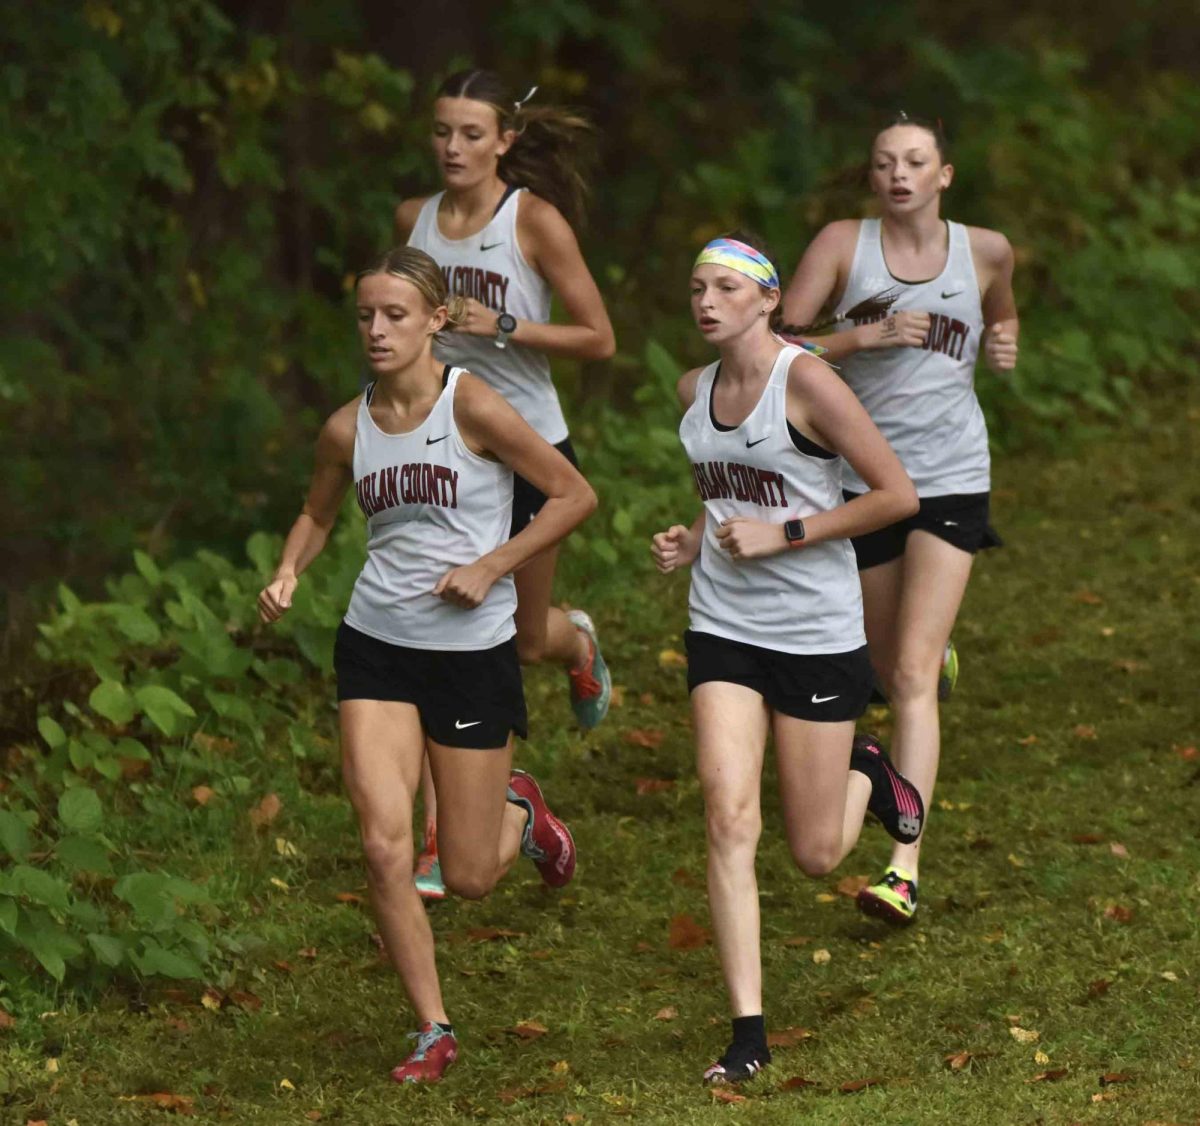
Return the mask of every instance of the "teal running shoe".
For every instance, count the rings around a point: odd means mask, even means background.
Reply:
[[[576,628],[586,635],[589,646],[589,659],[581,668],[568,670],[570,685],[571,706],[579,726],[585,730],[593,730],[605,717],[609,709],[612,690],[611,676],[599,649],[596,629],[589,615],[578,609],[567,612],[567,617]]]
[[[439,900],[446,898],[446,889],[442,877],[435,839],[428,839],[425,843],[421,853],[417,859],[414,875],[414,882],[419,895],[424,899]]]

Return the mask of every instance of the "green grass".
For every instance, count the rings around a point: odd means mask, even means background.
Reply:
[[[1149,429],[1111,434],[1066,461],[1032,457],[998,465],[994,519],[1009,546],[980,558],[956,634],[964,669],[956,695],[943,709],[944,763],[924,861],[920,922],[900,932],[860,917],[843,895],[828,901],[842,875],[877,875],[888,854],[888,838],[874,826],[836,876],[811,882],[790,867],[769,780],[760,861],[768,1026],[811,1031],[732,1105],[717,1104],[696,1080],[725,1039],[727,1014],[714,949],[669,950],[669,920],[685,912],[706,925],[702,809],[693,770],[682,670],[660,665],[660,651],[680,648],[687,580],[635,575],[622,602],[592,606],[625,699],[597,733],[573,734],[560,678],[536,671],[527,678],[535,739],[519,752],[571,824],[580,846],[579,878],[564,893],[548,894],[525,864],[485,903],[446,902],[431,909],[449,1010],[461,1033],[462,1060],[436,1089],[398,1089],[386,1079],[412,1025],[394,975],[377,955],[366,910],[333,897],[364,887],[354,829],[331,760],[280,786],[285,809],[266,835],[192,817],[193,835],[175,840],[174,868],[206,874],[247,948],[220,989],[253,993],[263,1004],[206,1009],[196,987],[96,996],[92,1007],[21,1016],[0,1066],[0,1122],[157,1123],[169,1112],[127,1098],[162,1090],[191,1098],[195,1122],[272,1123],[393,1123],[617,1121],[1006,1126],[1200,1121],[1200,1049],[1195,1038],[1200,947],[1200,763],[1178,753],[1196,742],[1198,478],[1194,456],[1200,412],[1193,401],[1159,411]],[[522,934],[479,943],[466,937],[470,927],[508,928]],[[639,797],[640,777],[675,778],[674,788]],[[635,728],[664,734],[653,750],[627,740]],[[540,1021],[546,1034],[525,1040],[510,1031],[521,1021]],[[318,730],[331,735],[333,709],[316,708]],[[879,1085],[843,1094],[841,1084],[872,1077]],[[946,1055],[973,1053],[965,1069],[951,1070]],[[1011,1028],[1037,1031],[1037,1043],[1019,1043]],[[281,856],[275,837],[291,842],[300,856]],[[1101,1087],[1100,1075],[1116,1072],[1130,1081]],[[784,1091],[783,1081],[799,1076],[815,1085]],[[1039,1073],[1066,1068],[1063,1078],[1032,1082]],[[1105,915],[1112,906],[1132,912],[1127,922]]]

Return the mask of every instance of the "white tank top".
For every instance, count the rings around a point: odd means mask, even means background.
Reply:
[[[438,580],[452,567],[472,563],[508,540],[514,476],[507,466],[476,455],[464,443],[455,424],[453,402],[461,368],[449,369],[445,387],[426,419],[412,431],[391,435],[378,428],[368,409],[375,384],[367,387],[358,406],[352,471],[358,503],[368,520],[368,558],[355,584],[345,622],[361,632],[393,644],[433,650],[484,650],[500,644],[515,634],[516,589],[511,574],[498,579],[478,608],[458,608],[431,593]]]
[[[798,436],[807,453],[798,447],[788,429],[786,399],[789,366],[801,350],[788,346],[780,352],[758,403],[743,423],[729,430],[718,429],[710,401],[720,364],[709,365],[699,376],[694,402],[682,419],[680,433],[706,513],[701,551],[693,565],[689,602],[691,629],[783,652],[806,654],[842,653],[865,645],[861,593],[853,551],[848,540],[832,540],[759,559],[735,561],[720,546],[715,534],[722,521],[738,514],[776,524],[840,506],[843,459]]]
[[[840,361],[841,372],[903,464],[921,496],[981,493],[990,489],[990,463],[986,423],[974,391],[974,372],[983,324],[978,283],[966,227],[949,221],[949,247],[945,267],[938,276],[925,282],[907,283],[890,274],[882,248],[880,219],[862,220],[847,287],[835,312],[849,318],[848,327],[880,320],[903,309],[930,313],[932,325],[923,346],[862,350]],[[856,492],[866,491],[867,485],[847,466],[844,488]]]
[[[442,236],[436,220],[444,191],[429,198],[421,208],[407,244],[426,251],[442,269],[450,293],[474,298],[496,312],[507,312],[519,319],[543,323],[549,322],[552,293],[548,282],[527,263],[516,240],[519,197],[526,189],[517,189],[508,196],[482,232],[455,241]],[[564,440],[569,433],[550,373],[550,363],[545,354],[510,341],[505,349],[496,348],[493,338],[451,332],[441,334],[434,344],[434,354],[441,361],[466,368],[486,381],[506,399],[543,439],[554,445]]]

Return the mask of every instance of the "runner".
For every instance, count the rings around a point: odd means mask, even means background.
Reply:
[[[775,338],[780,296],[778,275],[768,258],[740,235],[709,242],[697,259],[691,280],[692,311],[702,335],[718,348],[719,361],[683,375],[678,390],[685,412],[679,431],[705,509],[690,527],[678,525],[654,537],[653,553],[660,572],[692,564],[686,649],[698,769],[707,810],[709,899],[716,940],[733,1014],[731,1042],[722,1056],[703,1073],[706,1083],[736,1083],[750,1078],[770,1060],[763,1013],[755,855],[761,827],[760,790],[766,737],[774,736],[780,796],[791,853],[798,866],[812,877],[829,873],[855,845],[868,807],[898,840],[914,840],[921,831],[923,811],[917,791],[893,769],[877,740],[853,737],[855,721],[866,708],[872,681],[863,627],[861,596],[848,536],[864,534],[916,511],[916,494],[894,454],[853,395],[825,363]],[[840,489],[843,458],[868,482],[863,495],[843,504]]]
[[[612,329],[600,293],[582,257],[574,231],[584,218],[585,183],[579,168],[580,152],[590,130],[584,119],[559,107],[531,104],[532,90],[519,103],[494,72],[470,69],[451,76],[439,88],[433,112],[433,145],[444,187],[433,196],[406,200],[396,209],[395,226],[398,241],[426,250],[441,266],[451,293],[468,298],[465,322],[434,345],[436,357],[476,372],[501,393],[539,435],[578,464],[550,372],[549,355],[592,361],[609,358],[616,349]],[[557,663],[568,673],[573,711],[581,728],[594,728],[607,715],[612,680],[599,650],[595,625],[583,610],[565,612],[551,604],[558,546],[553,546],[526,565],[517,576],[517,648],[522,663]],[[425,785],[427,838],[419,862],[421,888],[431,898],[439,895],[436,842],[432,834],[436,803],[432,785]],[[546,497],[520,474],[515,480],[512,526],[514,536],[539,512]],[[560,301],[568,323],[549,324],[551,299]]]
[[[940,753],[939,681],[957,677],[958,657],[947,647],[976,552],[1001,542],[989,526],[990,465],[986,424],[974,392],[974,368],[980,348],[993,371],[1006,372],[1016,366],[1019,323],[1012,289],[1013,251],[1002,233],[942,220],[939,202],[954,178],[940,126],[903,116],[874,138],[869,182],[882,207],[882,219],[844,220],[826,225],[805,253],[784,297],[785,333],[821,343],[900,458],[921,497],[918,514],[853,540],[860,575],[871,659],[895,718],[894,750],[897,763],[931,804]],[[911,922],[917,907],[920,842],[896,844],[884,875],[857,897],[861,910],[899,924]],[[837,332],[815,336],[800,329],[832,305]],[[844,483],[848,500],[864,491],[864,480],[851,470]]]
[[[381,936],[420,1022],[415,1050],[391,1073],[397,1082],[436,1081],[457,1055],[457,1040],[442,1001],[431,930],[413,882],[412,814],[423,761],[427,755],[440,795],[437,824],[446,885],[467,899],[485,897],[520,852],[534,861],[546,883],[561,887],[575,872],[575,848],[569,831],[549,810],[534,778],[511,768],[513,732],[525,736],[526,713],[515,641],[513,571],[560,541],[594,509],[596,499],[580,473],[480,378],[432,358],[434,335],[466,314],[461,300],[449,300],[440,268],[424,251],[400,247],[359,278],[357,293],[359,331],[375,382],[330,417],[321,431],[307,503],[288,535],[276,575],[259,596],[260,617],[271,623],[289,609],[298,578],[323,548],[347,488],[352,484],[368,523],[368,555],[337,638],[335,652],[344,776],[359,821],[373,905]],[[547,497],[539,518],[510,538],[509,520],[514,474],[519,472]]]

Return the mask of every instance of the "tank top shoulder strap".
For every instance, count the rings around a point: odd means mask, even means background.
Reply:
[[[438,192],[427,199],[422,205],[409,238],[409,245],[425,244],[431,234],[437,235],[436,222],[438,210],[444,192]]]
[[[851,263],[847,288],[866,275],[879,274],[883,265],[882,251],[880,235],[880,220],[872,218],[860,219],[860,226]]]

